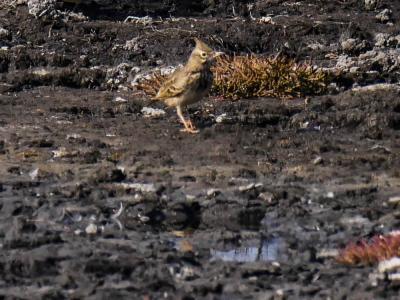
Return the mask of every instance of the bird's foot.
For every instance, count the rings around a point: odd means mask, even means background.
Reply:
[[[185,128],[180,130],[183,132],[186,132],[194,134],[199,132],[199,130],[197,130],[197,129],[190,120],[189,120],[184,123]]]
[[[184,128],[179,131],[184,132],[185,132],[193,134],[195,134],[199,133],[199,130],[195,129],[197,128],[192,128],[186,127]]]
[[[197,130],[197,129],[193,124],[191,120],[189,120],[186,122],[186,126],[190,129],[193,130]]]

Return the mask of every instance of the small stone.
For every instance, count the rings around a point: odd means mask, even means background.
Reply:
[[[400,196],[392,196],[394,197],[390,197],[388,201],[390,204],[398,204],[400,201]]]
[[[388,279],[392,281],[400,281],[400,273],[393,273],[395,274],[390,274],[388,275]]]
[[[74,134],[68,134],[66,137],[67,141],[68,140],[78,139],[81,138],[81,135],[76,133],[72,133]]]
[[[93,235],[97,233],[97,226],[94,224],[93,223],[89,224],[85,229],[85,232],[90,235]]]
[[[255,186],[255,184],[254,183],[250,183],[250,184],[243,186],[241,186],[238,188],[240,192],[243,192],[248,191],[254,188]]]
[[[348,52],[353,51],[357,44],[357,40],[352,38],[348,39],[347,39],[343,41],[342,40],[341,46],[343,50]]]
[[[114,98],[113,101],[116,102],[125,103],[129,101],[123,98],[118,96],[119,97]]]
[[[215,123],[223,123],[225,119],[226,121],[227,117],[227,114],[225,113],[222,114],[216,117],[215,121],[217,122]]]
[[[29,171],[29,175],[33,181],[34,180],[37,178],[39,171],[38,167],[37,169],[36,167],[35,169],[30,172]]]
[[[150,219],[148,216],[144,215],[141,215],[139,212],[138,216],[139,220],[144,223],[145,223],[151,220]]]
[[[392,13],[392,10],[388,9],[385,9],[383,10],[375,16],[377,20],[383,23],[390,21]]]
[[[389,271],[400,268],[400,258],[396,257],[390,259],[382,261],[379,263],[378,268],[379,273],[383,273]]]
[[[60,158],[68,156],[70,154],[66,149],[65,147],[60,147],[59,149],[55,150],[52,151],[54,159],[55,158]]]
[[[316,257],[319,258],[334,258],[338,256],[339,252],[337,249],[323,249],[317,253]]]
[[[186,196],[186,200],[189,201],[194,201],[196,198],[196,196],[187,194]]]
[[[333,192],[327,192],[325,196],[327,197],[325,198],[333,199],[335,196]]]
[[[358,216],[350,217],[342,217],[339,221],[341,224],[351,226],[349,227],[356,226],[361,226],[370,223],[370,220],[367,218],[357,215]]]
[[[358,72],[360,69],[359,67],[351,67],[349,70],[349,72],[353,74]]]
[[[258,195],[258,199],[259,198],[264,201],[268,203],[272,203],[274,198],[273,194],[269,192],[263,192]]]
[[[139,192],[147,193],[156,192],[157,190],[154,184],[150,184],[134,183],[120,183],[121,186],[125,189],[132,189]]]
[[[279,289],[275,291],[275,294],[279,297],[283,297],[284,296],[284,292],[283,289]]]
[[[57,0],[28,0],[28,9],[29,13],[37,18],[41,17],[45,15],[53,15],[57,12],[55,8]]]
[[[323,161],[322,157],[320,156],[317,157],[311,162],[315,165],[317,165],[322,163]]]
[[[0,28],[0,39],[8,38],[10,34],[9,30],[5,29],[1,27]]]
[[[364,6],[366,10],[374,10],[377,6],[379,0],[364,0]]]
[[[265,16],[263,18],[262,16],[259,20],[259,23],[268,24],[274,25],[275,23],[272,18],[273,17]]]
[[[390,35],[386,33],[377,33],[375,37],[375,46],[378,47],[382,47],[386,46],[388,41],[390,37]]]
[[[143,107],[141,111],[141,113],[145,116],[143,117],[148,117],[155,118],[160,117],[166,114],[166,112],[164,110],[155,108],[147,107]]]
[[[219,194],[220,192],[220,190],[216,189],[211,188],[213,189],[208,189],[207,192],[207,196],[209,197],[213,197]]]

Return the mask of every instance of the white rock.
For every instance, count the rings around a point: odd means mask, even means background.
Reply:
[[[364,0],[364,5],[367,10],[373,10],[375,9],[377,5],[379,0]]]
[[[387,43],[390,37],[390,35],[386,33],[377,33],[375,37],[375,46],[378,47],[382,47],[386,46]]]
[[[60,147],[59,149],[55,150],[52,151],[54,159],[55,158],[59,158],[64,157],[68,155],[68,153],[65,147]]]
[[[145,116],[143,117],[148,117],[155,118],[160,117],[166,114],[166,112],[164,110],[155,108],[147,107],[143,107],[141,111],[141,113]]]
[[[225,113],[222,114],[216,117],[215,121],[217,122],[215,123],[221,123],[227,118],[227,114]]]
[[[33,181],[34,180],[37,178],[39,171],[39,170],[40,169],[36,168],[30,172],[29,175]]]
[[[388,202],[392,204],[396,204],[400,203],[400,196],[392,196],[394,197],[390,197],[388,201]]]
[[[352,217],[344,217],[339,220],[340,223],[344,225],[354,226],[355,225],[362,225],[367,224],[371,221],[367,218],[363,217],[359,215]]]
[[[350,38],[341,42],[341,46],[344,51],[352,51],[356,48],[358,43],[357,39],[351,38]]]
[[[89,224],[85,229],[85,232],[88,234],[96,234],[97,232],[97,226],[94,224],[93,223]]]
[[[28,4],[28,8],[29,14],[30,14],[36,17],[40,17],[44,15],[54,13],[57,0],[29,0],[27,4]]]
[[[400,281],[400,273],[393,273],[395,274],[390,274],[388,275],[388,279],[392,281]]]
[[[120,183],[119,185],[126,189],[132,189],[138,191],[147,193],[156,192],[156,188],[154,184],[133,183]]]
[[[393,258],[386,260],[380,262],[378,266],[378,270],[381,274],[382,273],[396,269],[400,268],[400,258],[398,257],[393,257]]]
[[[392,14],[392,10],[388,9],[385,9],[383,10],[379,13],[376,15],[376,19],[379,20],[379,21],[385,23],[383,22],[388,22],[390,19]]]
[[[314,165],[318,165],[318,164],[322,163],[323,160],[321,156],[317,156],[312,162]]]
[[[325,196],[328,198],[333,199],[335,197],[334,193],[330,191],[331,192],[327,192]]]
[[[126,42],[123,48],[124,48],[124,50],[136,52],[140,50],[139,37],[136,37],[132,39],[127,41]]]
[[[255,184],[254,183],[250,183],[250,184],[243,186],[241,186],[238,188],[240,192],[248,191],[254,188],[255,186]]]
[[[115,102],[117,102],[124,103],[129,101],[123,98],[118,96],[119,97],[114,98],[113,101]]]
[[[212,197],[210,196],[214,196],[220,193],[220,190],[212,188],[210,189],[208,189],[207,192],[207,196]]]
[[[67,140],[74,139],[82,138],[81,137],[81,135],[76,133],[72,133],[74,134],[68,134],[66,137]]]
[[[0,39],[5,38],[7,38],[9,35],[9,31],[1,27],[0,28]]]
[[[319,258],[334,258],[338,256],[339,252],[337,249],[322,249],[321,251],[317,253],[316,257]]]

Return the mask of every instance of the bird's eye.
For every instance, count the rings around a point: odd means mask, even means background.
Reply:
[[[207,53],[205,52],[201,52],[201,56],[202,58],[206,58],[207,57]]]

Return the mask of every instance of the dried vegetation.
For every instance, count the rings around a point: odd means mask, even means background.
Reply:
[[[214,80],[211,92],[214,96],[218,96],[223,98],[236,100],[242,98],[265,97],[272,97],[285,98],[300,97],[325,93],[328,81],[328,74],[323,70],[316,68],[309,64],[303,63],[299,64],[292,60],[284,57],[260,57],[252,55],[247,56],[219,57],[212,69],[214,76]],[[138,88],[150,96],[154,96],[163,82],[168,77],[156,71],[149,79],[146,79],[139,83]]]
[[[391,235],[380,235],[374,236],[370,241],[362,240],[356,243],[353,242],[346,246],[339,254],[337,258],[338,262],[350,265],[369,265],[400,255],[400,234],[393,234]]]

